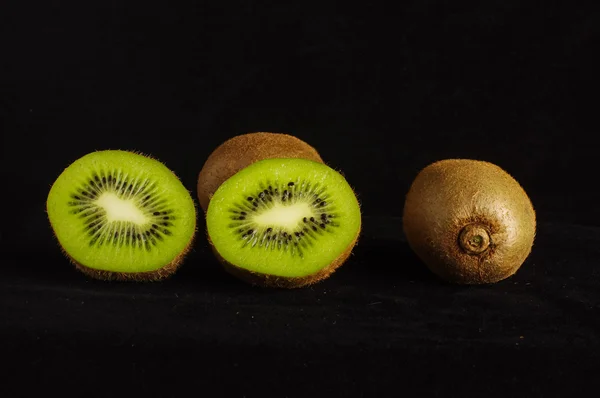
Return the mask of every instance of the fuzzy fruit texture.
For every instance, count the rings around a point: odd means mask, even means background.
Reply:
[[[424,168],[414,180],[406,197],[403,218],[403,228],[409,244],[418,257],[436,274],[447,281],[462,284],[486,284],[498,282],[514,274],[520,267],[531,252],[536,230],[536,215],[530,199],[517,181],[500,167],[489,162],[465,159],[448,159],[436,162]]]
[[[301,158],[323,163],[319,153],[311,146],[298,138],[288,134],[265,132],[257,132],[236,136],[226,141],[216,148],[208,157],[199,174],[197,188],[198,197],[201,208],[206,212],[211,197],[221,184],[239,171],[251,164],[264,159],[275,158]]]
[[[300,277],[283,277],[275,275],[254,272],[235,265],[229,262],[222,257],[209,239],[213,253],[228,273],[249,284],[260,287],[290,289],[301,288],[316,284],[328,278],[340,267],[347,261],[359,239],[360,229],[359,229],[354,239],[340,255],[330,264],[316,273]]]

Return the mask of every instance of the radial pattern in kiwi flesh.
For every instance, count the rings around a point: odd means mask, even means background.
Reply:
[[[52,186],[47,201],[47,212],[51,225],[62,248],[74,262],[97,276],[149,274],[180,262],[189,248],[195,232],[196,210],[190,194],[172,171],[158,161],[142,155],[125,151],[108,150],[90,153],[77,160],[63,171]]]
[[[276,277],[280,280],[297,281],[296,285],[301,285],[313,275],[328,276],[332,268],[339,266],[347,257],[357,239],[361,226],[361,215],[358,201],[351,187],[341,174],[324,164],[304,159],[267,159],[255,163],[243,169],[224,182],[215,193],[210,202],[207,212],[207,228],[209,237],[217,253],[226,263],[249,273]],[[315,277],[312,282],[323,278]]]

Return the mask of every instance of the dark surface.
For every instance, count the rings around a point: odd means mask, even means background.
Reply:
[[[249,2],[186,5],[112,2],[19,2],[3,4],[0,13],[0,119],[2,131],[3,275],[0,279],[0,352],[4,367],[0,397],[36,396],[54,391],[73,396],[181,396],[189,394],[241,397],[382,396],[574,396],[586,389],[600,387],[596,374],[600,361],[600,272],[596,262],[600,251],[600,218],[595,145],[597,96],[596,72],[591,60],[600,39],[599,9],[579,3],[561,7],[518,1],[473,2],[449,6],[437,1],[409,1],[398,13],[363,3],[360,8],[309,7],[306,2],[259,7]],[[291,291],[253,288],[224,273],[210,252],[201,226],[196,245],[181,269],[169,280],[155,284],[107,283],[89,280],[75,270],[61,254],[44,213],[49,186],[69,163],[96,149],[130,149],[152,154],[176,172],[195,197],[195,179],[207,155],[225,138],[251,131],[291,132],[316,147],[330,165],[342,171],[358,193],[364,215],[364,233],[351,259],[331,278],[313,287]],[[403,198],[418,170],[436,160],[454,156],[492,161],[511,173],[526,189],[538,213],[539,229],[533,252],[516,276],[492,286],[466,287],[447,285],[430,274],[409,249],[400,230]]]

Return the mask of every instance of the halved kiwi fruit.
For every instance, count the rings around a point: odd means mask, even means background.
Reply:
[[[199,174],[197,188],[198,199],[202,209],[206,212],[210,199],[219,186],[226,180],[245,167],[260,160],[272,158],[302,158],[324,163],[317,151],[311,146],[297,137],[282,133],[256,132],[236,136],[219,145],[208,157]]]
[[[498,282],[514,274],[531,252],[536,230],[536,215],[530,199],[519,183],[503,169],[489,162],[466,159],[447,159],[428,165],[415,178],[406,197],[403,218],[403,228],[409,244],[414,251],[433,272],[448,281],[463,284],[485,284]]]
[[[210,200],[206,214],[207,232],[214,251],[230,273],[250,283],[263,286],[292,288],[310,285],[326,278],[345,262],[357,241],[361,228],[361,215],[358,201],[351,187],[342,175],[325,164],[305,159],[277,158],[258,161],[242,169],[220,185]]]
[[[69,257],[79,270],[92,277],[105,280],[127,280],[150,281],[162,279],[172,274],[180,264],[191,247],[196,230],[196,209],[190,194],[173,172],[160,162],[142,154],[117,150],[105,150],[88,154],[75,161],[62,172],[52,186],[47,199],[47,214],[56,237],[65,254]]]

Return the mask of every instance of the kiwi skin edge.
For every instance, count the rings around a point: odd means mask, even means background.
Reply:
[[[193,246],[194,239],[193,237],[184,250],[172,261],[166,265],[154,271],[134,272],[118,272],[94,269],[82,265],[69,257],[70,261],[74,264],[77,269],[86,275],[93,278],[105,281],[140,282],[156,282],[164,280],[174,274],[178,269]]]
[[[432,163],[419,172],[406,195],[403,217],[403,229],[410,247],[434,274],[451,283],[472,285],[496,283],[516,273],[530,253],[534,242],[536,229],[536,215],[532,203],[524,190],[516,180],[500,167],[489,162],[466,159],[447,159]]]
[[[304,287],[315,284],[330,277],[338,268],[344,264],[351,254],[359,239],[361,230],[359,230],[356,236],[343,253],[339,256],[329,265],[317,272],[303,277],[285,277],[254,272],[245,269],[232,264],[225,260],[217,251],[209,237],[208,238],[212,251],[223,267],[228,273],[241,280],[252,285],[261,287],[291,289]]]
[[[221,184],[242,169],[260,160],[271,158],[302,158],[315,161],[320,163],[324,163],[317,150],[305,142],[294,136],[282,133],[259,132],[240,135],[233,137],[219,145],[209,156],[205,162],[198,176],[197,193],[201,208],[206,212],[211,197]]]
[[[161,281],[171,276],[177,271],[192,248],[196,239],[197,227],[196,225],[194,233],[186,246],[171,262],[160,268],[153,271],[133,272],[119,272],[104,270],[100,270],[88,267],[78,262],[70,256],[62,246],[55,235],[54,236],[57,241],[61,251],[66,258],[75,266],[75,268],[87,276],[98,280],[109,281],[136,282],[156,282]]]

